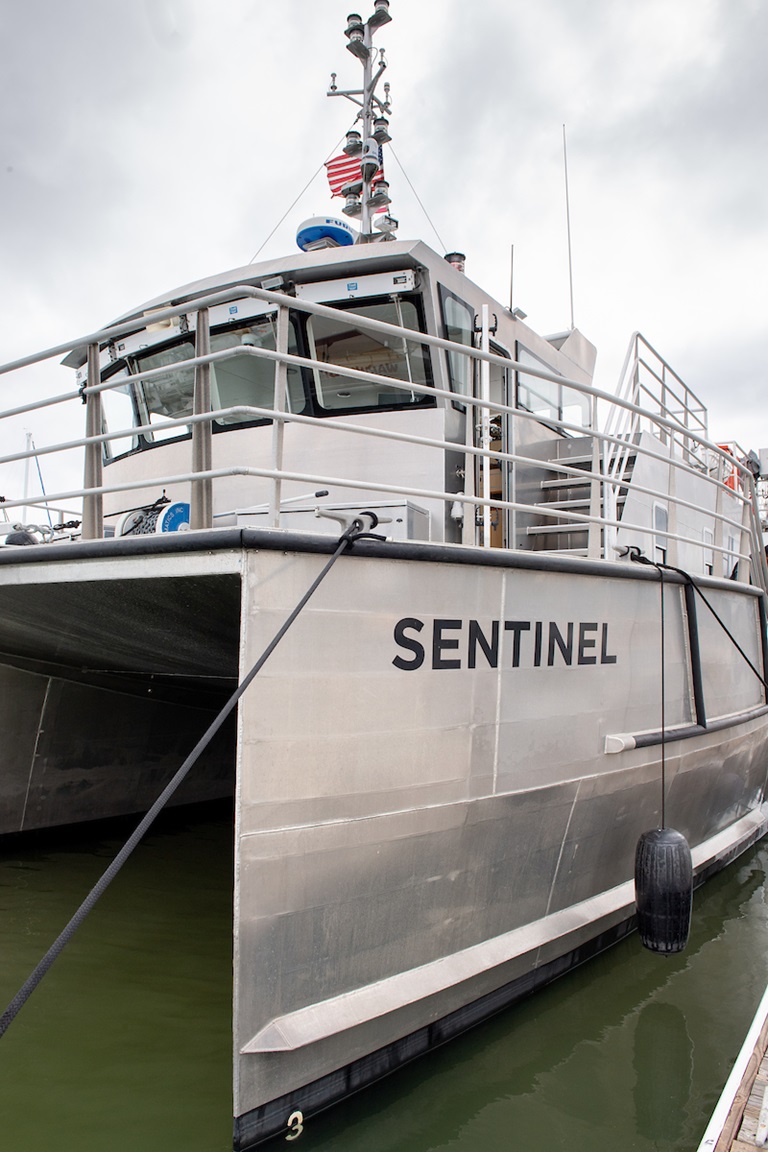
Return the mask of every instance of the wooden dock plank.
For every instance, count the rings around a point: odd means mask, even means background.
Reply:
[[[749,1096],[743,1112],[742,1122],[738,1132],[737,1139],[733,1145],[732,1152],[738,1152],[739,1145],[754,1149],[756,1145],[756,1134],[761,1113],[764,1105],[766,1089],[768,1088],[768,1054],[764,1048],[757,1074],[753,1082]],[[759,1041],[755,1054],[759,1054]],[[766,1038],[761,1033],[761,1041]]]
[[[768,1080],[768,991],[764,997],[750,1031],[752,1038],[752,1050],[747,1053],[745,1049],[750,1039],[749,1034],[737,1061],[743,1065],[740,1080],[734,1093],[724,1121],[715,1141],[712,1122],[698,1152],[755,1152],[755,1137]],[[759,1026],[760,1030],[755,1040],[755,1029]],[[762,1011],[762,1022],[757,1021]]]
[[[757,1125],[762,1107],[765,1088],[768,1087],[768,1057],[765,1052],[768,1045],[768,1018],[764,1024],[751,1056],[721,1135],[714,1152],[754,1152]]]

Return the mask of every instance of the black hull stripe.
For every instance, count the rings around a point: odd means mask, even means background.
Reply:
[[[95,541],[28,546],[7,546],[0,548],[0,566],[45,563],[147,555],[171,555],[238,550],[270,550],[327,555],[335,551],[339,540],[334,536],[315,536],[279,530],[244,528],[224,528],[215,530],[112,538]],[[527,552],[433,543],[359,540],[347,555],[375,558],[563,573],[621,579],[658,581],[656,570],[628,563],[574,558],[544,552]],[[719,588],[762,598],[762,591],[753,585],[707,577],[697,577],[697,583],[704,587]],[[665,583],[684,584],[683,578],[674,572],[665,573]]]

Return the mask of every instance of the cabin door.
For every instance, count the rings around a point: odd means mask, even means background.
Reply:
[[[475,445],[482,448],[487,439],[493,451],[507,453],[513,451],[513,418],[508,414],[491,409],[487,428],[481,415],[475,422]],[[504,508],[493,507],[487,512],[482,508],[478,517],[477,543],[483,545],[485,530],[484,518],[488,516],[490,547],[510,547],[514,540],[513,513]],[[491,460],[489,470],[488,483],[490,498],[506,501],[513,500],[514,475],[511,463],[503,460]],[[513,373],[507,368],[492,362],[489,374],[489,399],[492,405],[513,405]],[[483,457],[476,457],[476,492],[483,495],[485,480],[483,473]],[[509,358],[509,351],[490,341],[489,350],[495,355]],[[479,381],[477,394],[482,397]]]

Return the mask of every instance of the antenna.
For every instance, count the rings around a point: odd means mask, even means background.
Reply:
[[[358,13],[349,14],[346,32],[348,50],[359,59],[363,67],[363,88],[339,90],[333,73],[327,96],[343,96],[359,107],[355,122],[361,121],[362,132],[354,128],[347,131],[347,140],[342,150],[347,159],[343,156],[334,161],[334,172],[339,178],[338,189],[332,184],[333,194],[341,194],[347,200],[341,212],[350,217],[361,216],[361,232],[357,242],[369,242],[376,239],[385,239],[395,230],[396,222],[387,215],[375,225],[382,234],[379,238],[372,230],[373,216],[390,205],[389,186],[382,169],[382,145],[390,141],[388,115],[391,109],[389,83],[384,84],[384,101],[375,95],[376,86],[387,66],[383,48],[377,53],[373,46],[373,34],[382,26],[390,22],[389,0],[374,0],[374,13],[364,22]]]
[[[571,234],[569,197],[568,174],[566,139],[566,127],[564,123],[562,127],[563,133],[563,152],[564,168],[567,234],[569,278],[570,300],[571,330],[575,328],[574,317],[573,278],[572,261]]]

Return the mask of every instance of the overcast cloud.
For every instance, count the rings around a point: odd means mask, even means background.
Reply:
[[[576,325],[598,346],[597,384],[613,389],[631,331],[639,328],[710,407],[712,433],[750,448],[768,447],[765,387],[768,146],[768,5],[762,0],[539,0],[533,5],[500,0],[391,0],[393,22],[376,35],[389,60],[394,150],[430,214],[427,221],[395,161],[386,168],[401,236],[467,252],[467,274],[509,303],[510,245],[515,253],[514,298],[542,333],[567,329],[570,320],[561,125],[567,125]],[[2,0],[0,13],[0,360],[4,361],[93,329],[140,303],[185,282],[247,263],[353,121],[352,105],[324,97],[332,70],[346,87],[359,83],[359,64],[345,49],[346,6],[338,0],[257,0],[218,6],[198,0]],[[307,216],[338,209],[320,173],[259,255],[264,260],[293,250],[296,226]],[[40,442],[50,437],[43,421],[29,417],[0,432],[2,450],[23,448],[23,427]],[[24,387],[67,389],[68,370],[52,365]]]

